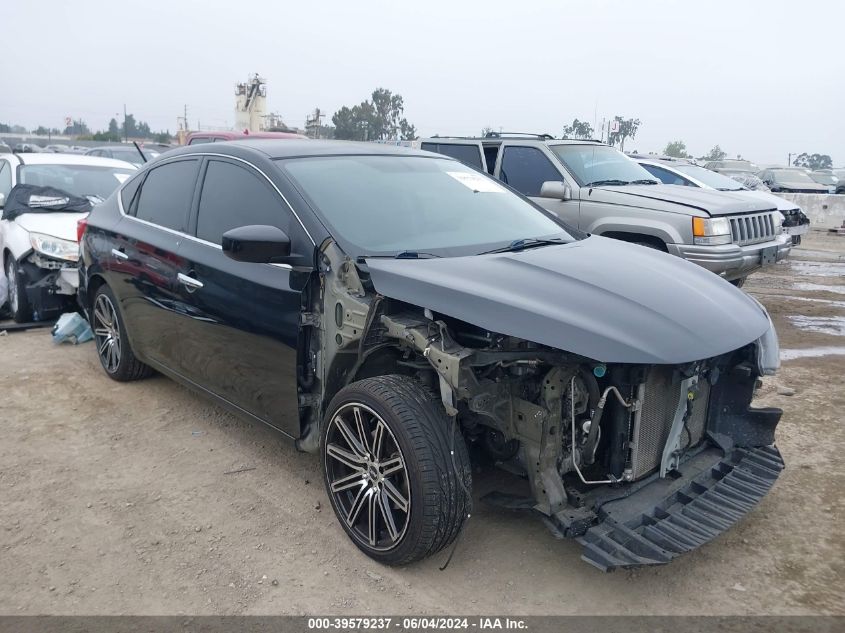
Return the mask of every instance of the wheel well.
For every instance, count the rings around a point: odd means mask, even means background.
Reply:
[[[633,243],[642,242],[650,244],[663,251],[668,252],[666,245],[661,239],[654,236],[645,234],[616,231],[609,231],[611,232],[602,233],[601,236]]]
[[[105,279],[99,275],[93,275],[89,280],[87,286],[87,299],[89,308],[93,306],[93,301],[97,291],[101,286],[106,284]]]

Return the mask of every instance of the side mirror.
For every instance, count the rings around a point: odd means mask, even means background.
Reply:
[[[251,225],[231,229],[222,236],[222,250],[227,256],[236,261],[258,263],[280,263],[286,258],[290,256],[291,250],[290,240],[286,233],[277,227],[265,225]]]
[[[541,187],[540,197],[547,198],[558,199],[564,201],[568,201],[572,199],[572,191],[570,186],[566,183],[562,181],[544,181]]]

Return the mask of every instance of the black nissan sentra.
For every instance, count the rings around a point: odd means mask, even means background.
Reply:
[[[557,536],[573,537],[584,546],[583,559],[602,569],[661,564],[712,539],[744,516],[770,489],[784,466],[773,436],[782,411],[749,406],[759,379],[778,367],[778,342],[766,310],[748,295],[696,265],[644,247],[583,234],[491,178],[444,156],[375,144],[287,140],[254,140],[174,150],[141,170],[89,216],[81,243],[80,298],[91,322],[102,367],[116,381],[132,381],[160,372],[203,393],[241,416],[267,424],[295,441],[300,450],[320,453],[326,489],[341,526],[355,545],[378,562],[403,565],[432,555],[454,541],[471,509],[471,455],[499,464],[519,477],[509,493],[493,492],[481,501],[537,513]]]

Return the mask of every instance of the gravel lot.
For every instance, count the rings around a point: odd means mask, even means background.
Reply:
[[[785,361],[779,377],[766,380],[758,402],[786,410],[777,435],[788,466],[772,493],[740,524],[714,542],[661,568],[603,574],[580,561],[580,547],[572,541],[556,541],[539,521],[527,515],[503,513],[477,504],[449,568],[439,572],[446,554],[404,569],[384,568],[366,558],[347,539],[332,514],[320,480],[317,456],[301,454],[270,430],[238,420],[162,376],[132,384],[115,384],[100,371],[93,344],[54,347],[46,329],[0,336],[0,422],[0,614],[377,614],[441,613],[484,614],[845,614],[845,503],[841,494],[845,484],[845,238],[813,233],[788,263],[754,276],[746,288],[766,304],[776,322],[786,358],[798,351],[837,346],[839,355],[801,356]],[[494,470],[476,473],[476,492],[483,495],[506,476]]]

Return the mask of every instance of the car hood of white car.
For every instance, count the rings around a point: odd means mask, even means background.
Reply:
[[[801,208],[793,202],[769,192],[752,190],[731,192],[734,193],[756,198],[776,205],[777,211],[789,211]]]
[[[11,222],[30,232],[40,233],[66,240],[77,241],[77,221],[86,217],[88,213],[70,212],[57,212],[53,213],[28,213],[20,215]]]

